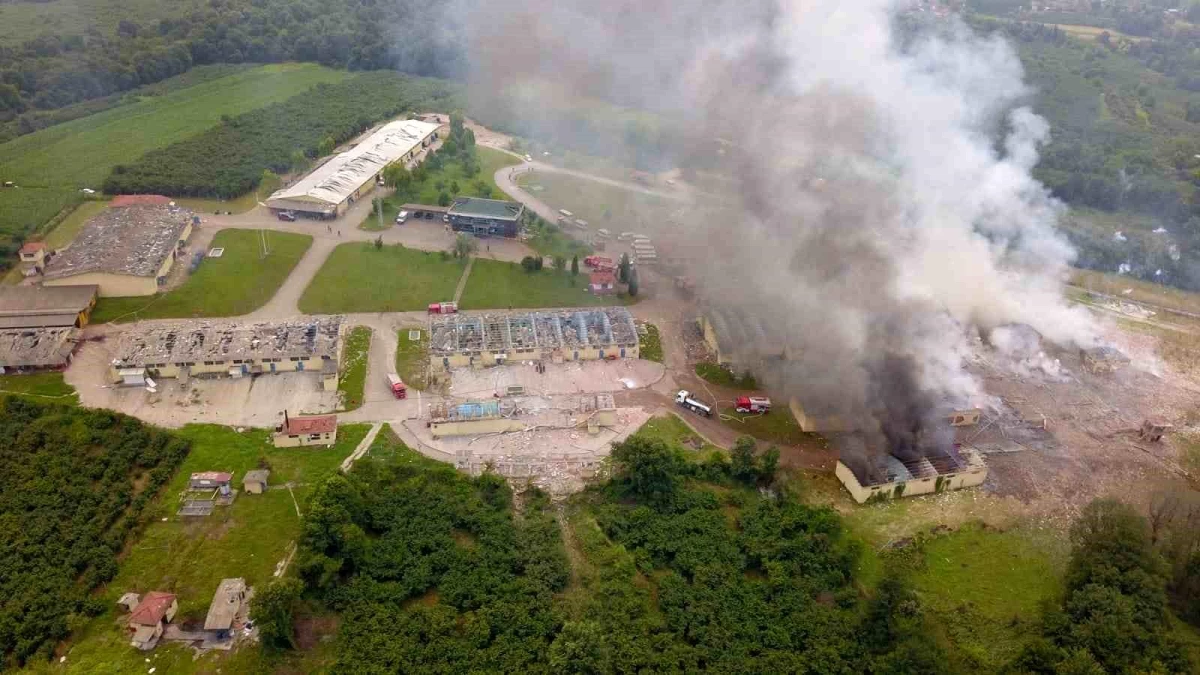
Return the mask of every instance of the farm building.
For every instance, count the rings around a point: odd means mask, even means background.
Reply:
[[[279,425],[273,435],[273,442],[275,447],[295,447],[317,445],[333,445],[336,440],[337,419],[336,415],[288,416],[285,410],[285,418],[283,424]]]
[[[164,282],[176,258],[190,236],[196,218],[190,210],[167,204],[138,204],[129,206],[108,208],[88,221],[70,247],[49,260],[45,267],[43,284],[47,286],[68,286],[97,285],[99,297],[153,295]]]
[[[516,237],[520,229],[520,220],[525,207],[517,202],[469,197],[460,197],[455,199],[447,214],[452,229],[481,236],[493,236]]]
[[[860,504],[872,499],[888,499],[934,493],[981,485],[987,477],[987,468],[979,454],[973,450],[956,448],[940,453],[932,453],[907,461],[892,454],[846,463],[839,459],[834,473],[850,493],[853,499]]]
[[[389,122],[351,149],[335,156],[292,185],[278,190],[267,199],[266,205],[274,211],[288,210],[314,218],[334,218],[343,214],[353,203],[369,194],[375,187],[377,178],[385,167],[396,162],[408,162],[437,139],[438,124],[412,120]]]
[[[69,364],[75,347],[79,340],[79,331],[71,327],[53,327],[51,328],[21,328],[0,330],[0,373],[23,372],[64,368]]]
[[[132,634],[131,645],[142,650],[150,650],[156,646],[165,629],[165,624],[172,621],[178,609],[176,596],[169,593],[155,591],[146,594],[134,608],[128,618],[127,625]]]
[[[247,590],[246,581],[242,578],[228,578],[222,580],[215,593],[204,623],[204,630],[209,631],[217,631],[218,637],[225,638],[240,618],[243,623],[245,618],[243,608],[246,600]]]
[[[549,361],[556,362],[638,357],[638,334],[630,312],[621,306],[592,309],[472,315],[456,314],[434,318],[431,323],[430,362],[433,370],[446,370],[458,367],[482,367],[503,364],[507,361]]]
[[[251,494],[262,494],[267,490],[270,471],[265,468],[247,471],[243,479],[243,488],[246,493]]]
[[[142,328],[133,328],[122,334],[113,353],[110,375],[111,382],[141,386],[147,376],[185,379],[195,376],[220,376],[241,377],[269,373],[298,371],[318,373],[325,390],[336,389],[341,325],[340,316],[287,323],[190,322],[162,323]]]
[[[27,242],[19,250],[19,258],[26,276],[31,276],[34,274],[43,272],[45,265],[51,254],[44,242]]]
[[[58,327],[81,327],[87,324],[99,290],[95,285],[47,287],[31,286],[16,286],[5,289],[0,295],[0,329]]]
[[[214,490],[229,490],[232,479],[232,474],[225,472],[208,471],[206,472],[199,472],[190,474],[189,479],[188,489],[201,491]]]

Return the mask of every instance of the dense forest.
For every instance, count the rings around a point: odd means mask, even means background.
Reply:
[[[56,642],[87,618],[108,609],[89,592],[115,576],[118,555],[143,520],[147,506],[189,450],[186,442],[111,411],[41,404],[18,398],[0,398],[0,466],[4,466],[4,479],[0,484],[0,542],[0,650],[8,664],[20,664],[35,654],[48,658]]]
[[[357,70],[396,68],[416,75],[447,76],[462,72],[461,55],[454,44],[438,42],[439,0],[411,2],[376,2],[369,0],[210,0],[190,14],[142,26],[135,15],[121,21],[109,35],[93,28],[79,34],[33,36],[18,46],[0,48],[0,121],[11,120],[30,110],[48,110],[125,91],[183,73],[195,65],[217,63],[304,61]],[[33,115],[23,131],[33,130]]]
[[[224,120],[221,124],[196,136],[144,155],[134,164],[116,166],[103,185],[105,193],[148,193],[182,196],[233,198],[256,189],[265,168],[280,174],[306,168],[313,158],[330,154],[335,146],[358,135],[376,122],[411,110],[444,110],[458,107],[458,91],[444,81],[405,76],[387,70],[361,74],[339,84],[322,84],[292,99]]]

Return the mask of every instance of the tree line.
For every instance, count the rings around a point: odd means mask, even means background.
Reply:
[[[148,506],[188,452],[187,442],[115,412],[36,403],[26,398],[0,397],[0,466],[4,466],[4,480],[0,482],[0,607],[0,652],[8,665],[20,665],[32,657],[50,658],[56,642],[66,637],[72,629],[108,608],[90,592],[116,576],[118,555],[145,520]]]
[[[361,74],[336,84],[323,83],[288,100],[237,116],[224,118],[220,124],[203,133],[146,154],[133,164],[115,166],[102,187],[107,194],[146,193],[182,196],[233,198],[254,190],[260,183],[265,169],[280,174],[306,169],[314,158],[331,153],[337,145],[368,129],[375,122],[411,110],[444,109],[457,103],[457,89],[443,81],[406,76],[388,70]]]
[[[416,75],[444,77],[462,72],[462,56],[454,43],[444,44],[436,39],[439,28],[435,3],[378,3],[367,0],[213,0],[186,14],[144,25],[132,17],[121,21],[110,34],[93,27],[82,34],[46,34],[28,39],[17,46],[0,48],[0,121],[12,120],[29,111],[50,110],[128,90],[186,72],[196,64],[301,61],[354,70],[398,69]],[[32,122],[20,130],[33,130]]]

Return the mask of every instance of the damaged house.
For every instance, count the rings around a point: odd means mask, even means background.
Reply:
[[[624,307],[606,307],[590,310],[569,310],[471,315],[458,314],[442,316],[431,321],[430,364],[434,371],[445,371],[453,368],[501,365],[508,361],[550,361],[556,363],[570,361],[637,358],[639,353],[638,333],[631,314]]]

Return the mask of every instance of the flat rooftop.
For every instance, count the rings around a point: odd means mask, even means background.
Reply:
[[[207,615],[204,626],[205,630],[229,630],[233,623],[241,607],[247,587],[244,578],[230,578],[222,580],[214,596]]]
[[[473,354],[485,351],[494,353],[515,350],[550,349],[570,349],[580,347],[609,347],[634,346],[638,344],[638,334],[631,314],[623,307],[605,307],[585,310],[564,310],[533,312],[494,313],[475,315],[455,314],[433,319],[431,323],[431,354],[438,356],[466,353]]]
[[[523,208],[521,204],[510,201],[471,197],[457,197],[448,210],[449,215],[458,215],[472,217],[484,217],[497,219],[514,220],[519,217]]]
[[[0,328],[51,327],[73,327],[79,313],[90,307],[98,292],[98,286],[92,285],[76,286],[12,286],[0,291]]]
[[[69,327],[39,328],[0,330],[0,368],[41,368],[65,366],[70,355],[79,337],[79,330]]]
[[[274,192],[267,200],[294,200],[324,203],[332,207],[344,201],[363,184],[373,179],[384,168],[420,146],[422,142],[437,130],[441,125],[415,120],[402,120],[388,123],[359,143],[353,148],[335,156],[294,184]]]
[[[50,260],[46,267],[44,275],[48,280],[95,272],[147,277],[155,276],[165,260],[173,251],[185,228],[190,224],[194,214],[189,209],[167,205],[134,205],[117,208],[108,208],[88,221],[70,247]]]
[[[340,335],[341,317],[326,317],[302,321],[250,323],[231,321],[193,321],[159,324],[144,328],[133,328],[122,334],[114,351],[113,367],[122,368],[246,360],[305,358],[337,358]]]

